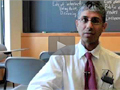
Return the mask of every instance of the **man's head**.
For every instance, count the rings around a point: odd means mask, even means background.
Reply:
[[[98,1],[88,1],[83,4],[82,5],[79,11],[78,12],[78,20],[77,18],[76,23],[77,29],[81,37],[82,43],[83,44],[87,43],[88,44],[92,44],[92,43],[97,45],[99,42],[99,37],[104,30],[106,29],[107,23],[105,22],[105,18],[106,14],[105,10],[101,3]]]
[[[83,11],[85,11],[86,10],[98,12],[100,14],[101,14],[104,24],[106,20],[106,13],[105,9],[101,3],[99,2],[101,1],[84,1],[80,8],[78,12],[78,19],[80,15]]]

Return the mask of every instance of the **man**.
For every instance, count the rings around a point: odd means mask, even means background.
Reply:
[[[99,38],[103,31],[105,31],[107,24],[105,21],[105,14],[106,16],[105,10],[101,3],[98,1],[86,1],[81,7],[78,13],[78,18],[76,21],[76,26],[78,31],[81,38],[80,42],[76,45],[75,46],[75,55],[55,55],[51,56],[49,61],[48,62],[42,69],[33,79],[30,83],[28,87],[28,90],[96,90],[117,89],[119,90],[120,88],[120,57],[112,52],[104,48],[100,45]]]

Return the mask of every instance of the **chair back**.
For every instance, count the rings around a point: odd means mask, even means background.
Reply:
[[[36,59],[28,57],[10,57],[8,58],[7,58],[5,63],[6,69],[6,80],[11,82],[24,85],[28,85],[29,83],[32,79],[44,65],[45,64],[44,62],[39,60],[40,59]]]
[[[2,60],[6,58],[8,56],[6,55],[2,52],[0,52],[0,60]],[[7,51],[7,48],[4,46],[6,45],[0,44],[0,51]]]
[[[120,52],[114,52],[118,55],[120,55]]]
[[[45,62],[45,63],[48,62],[48,61],[50,57],[53,53],[54,52],[50,52],[44,51],[42,53],[41,51],[39,58]]]

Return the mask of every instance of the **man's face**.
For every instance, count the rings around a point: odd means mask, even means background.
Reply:
[[[107,23],[103,23],[101,15],[99,13],[92,11],[85,10],[87,11],[83,11],[79,17],[78,21],[77,19],[76,22],[77,29],[79,33],[79,34],[81,37],[82,43],[98,43],[99,39],[99,37],[101,34],[105,29],[107,25]]]

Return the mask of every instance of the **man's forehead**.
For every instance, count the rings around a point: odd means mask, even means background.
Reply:
[[[80,18],[84,16],[86,16],[90,18],[94,17],[98,17],[98,18],[102,19],[102,16],[99,12],[95,11],[86,10],[82,12],[81,13],[79,17]]]

